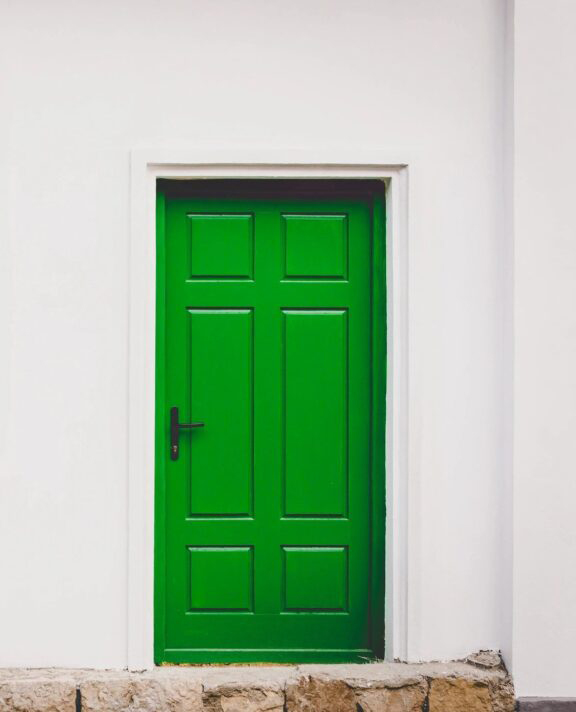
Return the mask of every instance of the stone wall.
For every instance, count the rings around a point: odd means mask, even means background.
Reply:
[[[473,656],[464,662],[419,664],[383,663],[340,665],[262,666],[169,666],[145,672],[64,670],[55,669],[29,670],[0,670],[0,712],[514,712],[514,696],[512,683],[498,656],[489,652]]]

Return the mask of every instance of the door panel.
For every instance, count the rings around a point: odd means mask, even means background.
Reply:
[[[188,214],[190,279],[227,279],[253,279],[253,215],[234,215]]]
[[[254,607],[253,600],[253,549],[249,547],[188,547],[189,557],[189,586],[190,598],[187,613],[196,612],[224,612],[237,611],[252,612]]]
[[[348,268],[348,231],[346,215],[317,215],[307,214],[295,215],[283,214],[285,257],[285,278],[290,279],[304,278],[309,279],[346,279]]]
[[[376,212],[383,203],[371,193],[336,200],[311,196],[292,198],[267,196],[254,187],[253,196],[223,198],[211,193],[195,199],[179,191],[159,198],[158,301],[155,652],[156,662],[317,661],[361,660],[382,654],[382,615],[383,517],[382,483],[375,438],[383,440],[383,392],[374,391],[383,384],[383,340],[373,329],[383,329],[383,258],[381,266],[383,231]],[[168,412],[176,405],[182,422],[202,421],[205,427],[180,430],[178,459],[171,459]]]
[[[284,377],[283,392],[284,396],[285,516],[346,516],[348,508],[348,345],[347,312],[343,310],[284,310]]]
[[[187,352],[189,373],[190,419],[209,422],[210,426],[195,433],[188,449],[190,492],[190,516],[250,516],[252,511],[253,465],[253,311],[246,309],[189,309],[189,335]],[[218,379],[218,391],[214,386],[214,379]]]
[[[326,612],[331,611],[348,612],[348,553],[346,547],[283,547],[284,557],[284,602],[283,611],[302,612]]]

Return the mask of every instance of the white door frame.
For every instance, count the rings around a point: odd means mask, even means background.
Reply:
[[[155,223],[156,181],[160,178],[187,179],[246,178],[342,178],[383,180],[386,187],[387,315],[388,330],[387,345],[386,501],[386,567],[385,590],[386,659],[407,659],[408,566],[408,296],[408,161],[381,150],[358,152],[348,155],[340,149],[299,151],[148,149],[131,151],[130,292],[129,296],[128,499],[127,666],[133,670],[153,668],[154,612],[154,549],[155,333],[156,231]]]

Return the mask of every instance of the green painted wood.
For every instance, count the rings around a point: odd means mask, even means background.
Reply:
[[[188,489],[189,517],[251,516],[253,508],[253,382],[254,360],[253,353],[254,311],[249,309],[206,309],[188,308],[183,350],[189,354],[186,390],[191,396],[182,413],[184,419],[186,411],[192,421],[198,420],[210,423],[201,431],[181,435],[181,458],[186,461],[185,483]]]
[[[343,309],[303,310],[286,309],[282,312],[284,319],[284,361],[283,365],[284,387],[284,440],[285,516],[294,517],[344,517],[348,514],[349,434],[348,311]]]
[[[155,584],[155,658],[157,662],[332,662],[373,658],[383,654],[385,341],[384,202],[374,193],[331,199],[316,197],[265,197],[255,188],[253,196],[224,198],[208,194],[197,198],[161,193],[158,197],[156,519]],[[181,431],[179,459],[172,462],[169,447],[169,408],[179,406],[181,422],[204,421],[203,429]]]

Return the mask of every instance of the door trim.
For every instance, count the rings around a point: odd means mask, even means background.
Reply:
[[[156,333],[156,181],[160,178],[186,179],[191,178],[352,178],[377,179],[384,182],[386,199],[386,262],[388,345],[387,351],[386,458],[386,543],[385,618],[387,659],[405,659],[407,654],[408,584],[408,229],[408,163],[380,151],[341,157],[340,152],[224,151],[212,150],[198,151],[160,150],[136,150],[131,153],[130,240],[129,269],[128,440],[127,665],[132,670],[153,669],[154,620],[155,353]]]

